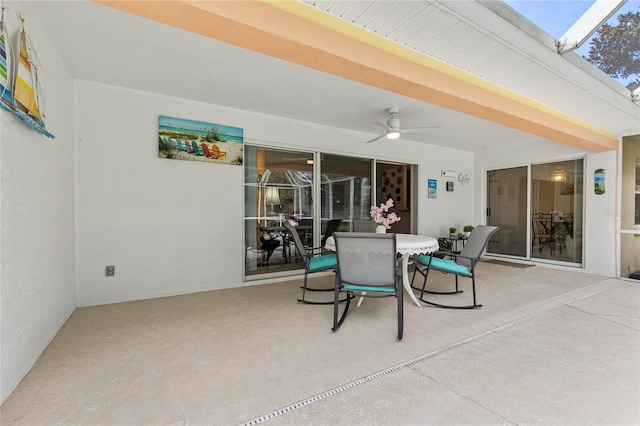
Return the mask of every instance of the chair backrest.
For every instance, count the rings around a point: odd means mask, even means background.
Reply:
[[[335,232],[334,236],[336,244],[336,249],[339,279],[344,283],[374,287],[395,287],[396,273],[396,237],[395,233],[384,234],[353,232]]]
[[[321,243],[321,247],[325,248],[326,241],[330,235],[331,237],[335,231],[337,231],[342,221],[341,219],[332,219],[327,223],[327,227],[323,236]]]
[[[296,227],[287,222],[282,224],[292,237],[297,250],[303,258],[306,266],[308,266],[309,258],[310,257],[301,239]]]
[[[487,246],[489,240],[493,234],[499,230],[499,228],[495,226],[481,225],[477,225],[470,234],[466,243],[460,254],[461,257],[457,258],[456,263],[469,267],[471,266],[472,262],[469,258],[478,260]]]
[[[375,222],[372,220],[354,220],[353,231],[356,232],[371,232],[371,233],[375,232],[376,226]]]
[[[551,214],[545,213],[534,213],[532,216],[532,222],[533,230],[534,234],[541,235],[549,235],[551,231],[552,218]]]

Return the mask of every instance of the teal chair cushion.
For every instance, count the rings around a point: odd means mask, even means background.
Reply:
[[[379,292],[395,294],[395,289],[389,288],[374,287],[354,285],[345,284],[343,287],[345,290],[352,291],[375,292]]]
[[[418,256],[418,261],[428,266],[431,259],[431,267],[442,271],[447,272],[453,273],[461,275],[468,275],[470,269],[451,260],[447,259],[442,259],[425,255]]]
[[[309,261],[308,270],[312,271],[331,268],[337,266],[337,259],[335,254],[329,254],[325,255],[321,255],[312,257]]]

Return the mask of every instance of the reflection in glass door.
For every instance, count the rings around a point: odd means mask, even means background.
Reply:
[[[321,157],[321,235],[325,234],[329,221],[341,220],[338,230],[343,231],[352,230],[354,222],[369,219],[369,211],[371,203],[371,190],[372,160],[366,159],[324,154]]]
[[[296,152],[250,146],[246,145],[244,150],[245,192],[245,275],[280,274],[295,273],[304,266],[294,260],[295,251],[291,239],[282,224],[289,221],[298,225],[299,233],[304,241],[314,241],[313,229],[314,211],[313,187],[314,181],[312,153]]]
[[[245,145],[245,247],[246,251],[245,276],[262,276],[266,274],[280,276],[298,273],[304,266],[295,255],[295,248],[283,224],[287,222],[293,224],[306,247],[319,247],[330,223],[340,222],[335,230],[348,231],[352,229],[354,221],[370,219],[369,214],[371,199],[372,159],[366,159],[315,153],[296,152]],[[319,179],[315,179],[314,170],[319,171]],[[315,195],[319,196],[320,204],[315,201]],[[319,165],[314,162],[319,159]]]
[[[523,257],[527,257],[527,230],[528,226],[527,213],[527,180],[528,168],[526,166],[513,168],[487,171],[488,192],[487,199],[487,225],[499,226],[499,231],[494,234],[490,241],[487,249],[488,253]]]

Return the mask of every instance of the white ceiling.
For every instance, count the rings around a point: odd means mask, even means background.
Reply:
[[[426,143],[474,152],[491,147],[533,141],[539,137],[393,93],[293,64],[85,1],[50,1],[29,2],[40,15],[74,78],[108,84],[362,132],[362,143],[381,133],[374,121],[386,121],[388,106],[399,105],[402,127],[440,126],[438,130],[420,134],[407,134],[400,140]],[[308,2],[319,8],[417,50],[480,76],[610,132],[622,136],[640,133],[640,108],[631,102],[627,90],[573,53],[561,56],[554,52],[553,39],[501,2],[443,1],[341,1]],[[525,28],[525,32],[516,29],[511,22]]]

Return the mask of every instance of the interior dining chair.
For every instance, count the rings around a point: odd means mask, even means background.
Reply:
[[[296,227],[288,223],[283,223],[284,226],[292,237],[297,251],[296,256],[303,261],[305,266],[304,275],[302,298],[296,300],[301,303],[329,305],[335,303],[332,301],[320,302],[306,300],[306,291],[332,291],[334,288],[321,288],[323,289],[309,288],[307,285],[307,276],[312,273],[331,270],[335,269],[337,262],[335,253],[321,254],[321,247],[306,247],[303,243]]]
[[[342,222],[342,220],[340,219],[331,219],[327,224],[327,226],[324,234],[323,235],[321,242],[321,247],[324,253],[325,252],[329,250],[325,250],[325,247],[327,239],[331,236],[333,236],[334,232],[336,232],[340,226]]]
[[[475,271],[477,264],[487,245],[490,238],[499,228],[494,226],[480,225],[475,227],[469,236],[463,250],[459,253],[443,252],[453,258],[449,259],[444,259],[431,255],[423,255],[419,256],[414,264],[415,267],[412,282],[417,273],[423,274],[424,278],[419,299],[425,303],[434,306],[443,308],[464,309],[480,308],[483,305],[477,303],[476,296],[475,275]],[[461,306],[457,305],[446,305],[433,302],[424,299],[424,293],[437,294],[458,294],[464,292],[459,289],[458,278],[459,276],[471,279],[472,283],[473,300],[473,304]],[[426,289],[428,276],[431,269],[445,273],[452,274],[455,276],[455,291],[447,292],[430,291]]]
[[[555,243],[552,227],[552,218],[551,214],[545,213],[534,213],[532,216],[532,231],[533,233],[531,242],[532,244],[532,250],[536,240],[538,241],[539,253],[546,247],[549,247],[551,256],[553,254]]]
[[[355,297],[395,297],[397,302],[397,312],[398,332],[397,337],[400,341],[403,336],[403,290],[401,276],[396,273],[396,237],[394,233],[386,234],[345,232],[335,232],[334,236],[336,245],[337,265],[335,283],[333,331],[337,331],[344,321],[349,310],[351,299]],[[338,318],[341,293],[345,293],[347,297],[342,315]]]
[[[267,268],[269,265],[269,261],[274,251],[280,246],[281,242],[279,239],[273,237],[267,232],[262,229],[261,228],[262,234],[260,237],[261,244],[261,248],[263,251],[266,262]]]

